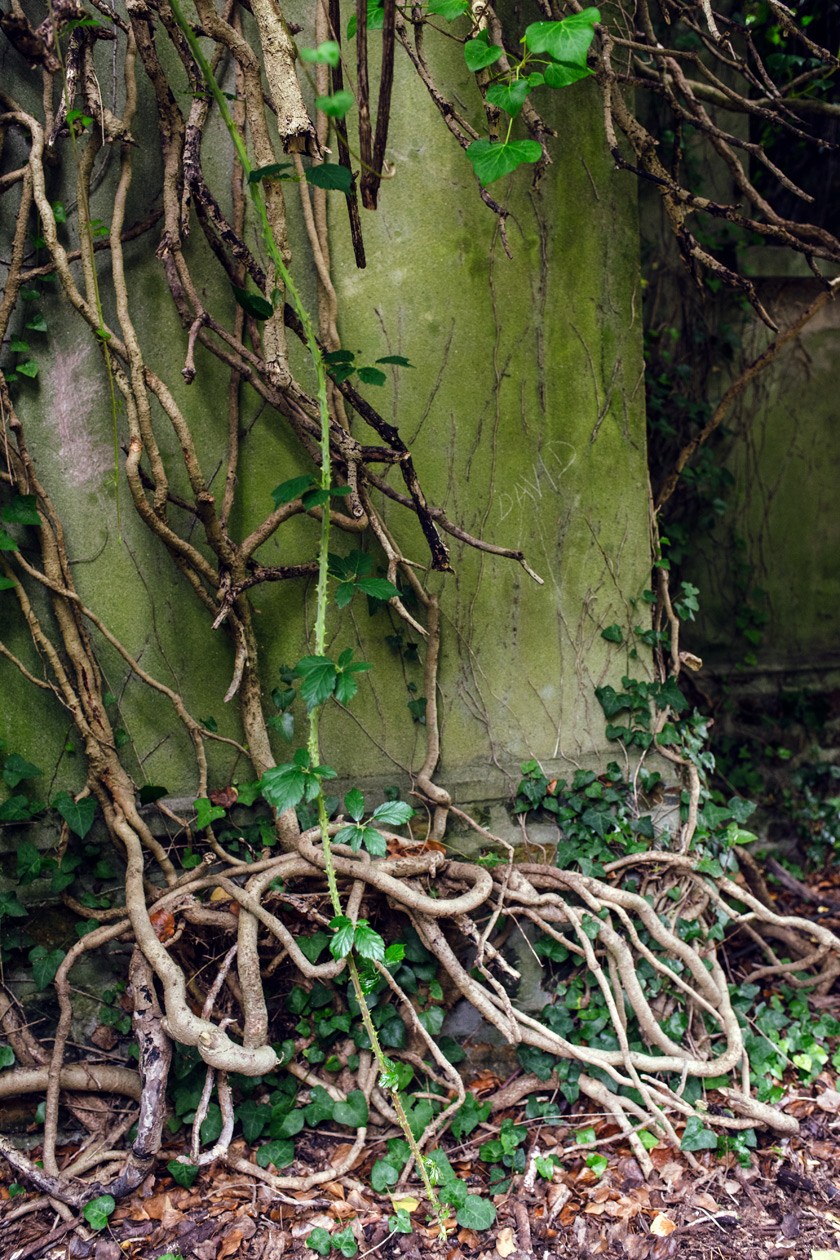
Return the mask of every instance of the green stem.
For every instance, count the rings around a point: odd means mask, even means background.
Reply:
[[[325,364],[310,318],[275,241],[260,183],[248,181],[248,189],[258,217],[266,249],[280,276],[305,333],[307,347],[316,370],[321,428],[320,447],[321,469],[321,489],[328,492],[331,488],[330,427]],[[171,0],[172,10],[212,93],[231,137],[246,179],[253,170],[245,145],[233,121],[226,99],[218,85],[193,31],[185,20],[178,0]],[[323,504],[319,553],[315,632],[315,653],[323,656],[326,640],[326,621],[330,514],[328,501]],[[387,1089],[423,1182],[426,1193],[440,1225],[441,1236],[445,1238],[445,1225],[441,1207],[397,1090]],[[363,1024],[370,1040],[374,1056],[381,1073],[388,1073],[389,1065],[371,1019],[356,962],[351,952],[348,958],[348,968]],[[321,832],[330,900],[336,917],[343,914],[332,855],[324,795],[322,789],[317,797],[319,826]],[[319,721],[321,705],[309,714],[308,751],[312,767],[319,765]]]

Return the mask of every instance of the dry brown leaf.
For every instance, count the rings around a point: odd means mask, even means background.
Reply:
[[[346,1199],[345,1189],[341,1183],[337,1181],[330,1181],[322,1184],[319,1188],[321,1192],[325,1191],[334,1198]]]
[[[501,1084],[501,1080],[496,1074],[489,1072],[484,1072],[475,1078],[470,1084],[469,1089],[476,1095],[491,1090],[496,1090]]]
[[[473,1231],[467,1228],[462,1228],[458,1233],[457,1238],[458,1242],[464,1246],[468,1246],[472,1249],[476,1249],[479,1244],[478,1235]]]
[[[584,1213],[588,1215],[601,1215],[605,1213],[607,1209],[607,1205],[605,1203],[589,1202],[584,1209]]]
[[[648,1237],[641,1235],[628,1235],[624,1243],[627,1255],[629,1260],[645,1260],[649,1255],[652,1245]]]
[[[495,1250],[504,1260],[518,1249],[514,1236],[512,1228],[506,1227],[500,1231],[495,1244]]]
[[[446,1254],[446,1260],[463,1260],[463,1253],[459,1247],[452,1247]]]
[[[238,798],[238,791],[233,785],[213,791],[209,793],[209,801],[215,806],[227,809],[231,808]]]
[[[349,1203],[342,1200],[335,1200],[331,1205],[329,1210],[340,1222],[348,1218],[355,1217],[357,1209]]]
[[[238,1252],[244,1237],[243,1229],[237,1228],[230,1231],[222,1241],[217,1254],[217,1260],[226,1260],[226,1257],[234,1255]]]
[[[658,1213],[650,1225],[650,1233],[658,1237],[668,1237],[677,1227],[676,1223],[662,1213]]]
[[[694,1194],[691,1198],[692,1204],[713,1213],[719,1211],[719,1205],[712,1196],[705,1192],[701,1191]]]
[[[157,937],[160,941],[165,941],[171,938],[175,932],[175,921],[173,915],[169,910],[163,908],[153,912],[148,916]]]
[[[173,1211],[173,1205],[169,1193],[160,1193],[147,1199],[144,1204],[146,1219],[161,1220],[165,1211]]]

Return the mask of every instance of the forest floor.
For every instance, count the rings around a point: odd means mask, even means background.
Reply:
[[[700,1172],[683,1153],[661,1145],[650,1152],[656,1173],[646,1181],[619,1129],[603,1116],[594,1116],[582,1100],[568,1109],[562,1124],[523,1120],[524,1103],[456,1145],[450,1134],[443,1143],[454,1169],[474,1193],[488,1195],[486,1165],[478,1160],[478,1146],[494,1135],[505,1116],[528,1126],[527,1153],[554,1154],[559,1162],[551,1181],[518,1174],[505,1193],[492,1198],[498,1214],[492,1227],[482,1232],[462,1228],[453,1220],[443,1241],[409,1186],[394,1203],[370,1190],[369,1172],[390,1134],[369,1130],[369,1142],[349,1176],[323,1183],[311,1192],[277,1196],[267,1185],[217,1166],[204,1169],[189,1190],[175,1183],[165,1164],[183,1151],[183,1137],[173,1138],[153,1171],[130,1198],[119,1203],[102,1231],[93,1231],[79,1213],[66,1223],[35,1193],[10,1192],[8,1171],[0,1167],[0,1260],[227,1260],[301,1260],[318,1254],[305,1242],[314,1226],[333,1234],[351,1227],[343,1251],[333,1248],[329,1257],[374,1255],[380,1260],[416,1260],[427,1255],[446,1260],[582,1260],[593,1255],[632,1260],[788,1260],[840,1260],[840,1073],[829,1066],[805,1089],[792,1069],[781,1108],[799,1119],[799,1134],[782,1139],[761,1131],[748,1168],[740,1166],[735,1153],[695,1152]],[[337,1156],[339,1135],[302,1134],[295,1155],[316,1170]],[[583,1152],[563,1157],[584,1125],[594,1127],[598,1153],[608,1160],[603,1171],[588,1166]],[[809,903],[782,889],[783,909],[817,915],[837,931],[840,927],[812,895]],[[484,1067],[465,1072],[467,1086],[480,1098],[503,1083]],[[391,1233],[387,1219],[397,1206],[412,1212],[412,1234]],[[816,999],[814,1005],[840,1019],[840,994]],[[69,1146],[58,1154],[69,1161],[78,1148]]]

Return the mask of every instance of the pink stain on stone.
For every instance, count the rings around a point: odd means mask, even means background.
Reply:
[[[75,486],[82,486],[101,479],[104,472],[113,467],[113,448],[110,436],[106,436],[110,423],[108,416],[107,389],[94,373],[101,364],[88,364],[92,348],[82,344],[71,350],[57,351],[53,354],[46,380],[51,399],[51,408],[59,439],[59,452],[68,482]]]

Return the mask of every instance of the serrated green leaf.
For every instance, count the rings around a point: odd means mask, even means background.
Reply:
[[[345,90],[341,90],[329,96],[321,96],[316,98],[315,103],[316,108],[320,110],[329,117],[338,118],[344,118],[355,103],[352,93]]]
[[[353,185],[352,174],[348,167],[335,163],[323,164],[308,168],[305,173],[306,181],[312,186],[327,190],[334,190],[346,194],[351,194]]]
[[[408,359],[403,356],[397,355],[389,355],[377,359],[375,363],[394,365],[413,368],[414,366]]]
[[[359,822],[363,816],[365,805],[365,800],[361,791],[357,788],[353,788],[345,795],[344,802],[346,812],[355,822]]]
[[[376,961],[384,961],[385,953],[385,946],[382,937],[364,920],[359,920],[355,928],[353,944],[360,957]]]
[[[365,366],[358,369],[358,374],[363,383],[374,386],[380,387],[384,385],[387,379],[386,374],[374,367],[370,366]]]
[[[314,488],[305,491],[301,497],[304,508],[308,511],[318,506],[322,506],[328,502],[330,497],[330,491],[323,488]]]
[[[338,585],[335,591],[334,597],[336,605],[341,609],[345,607],[351,602],[356,590],[355,582],[343,582]]]
[[[374,857],[379,858],[384,857],[387,852],[387,844],[385,838],[379,831],[372,827],[365,827],[361,833],[361,838],[367,851]]]
[[[238,304],[249,314],[260,321],[270,318],[274,312],[273,306],[261,295],[255,294],[231,284],[231,289]]]
[[[386,801],[375,809],[372,818],[378,821],[390,825],[404,825],[413,817],[416,811],[407,803],[400,801]]]
[[[261,780],[261,790],[266,801],[281,813],[298,805],[303,798],[307,780],[310,777],[300,766],[288,764],[266,770]]]
[[[303,680],[301,687],[301,694],[309,712],[325,701],[333,693],[336,683],[336,666],[331,658],[321,655],[313,655],[304,658],[297,664],[297,669]]]
[[[371,577],[360,577],[356,584],[359,590],[370,597],[384,601],[389,600],[399,595],[399,590],[395,585],[386,579]]]
[[[269,164],[255,169],[250,172],[248,176],[248,184],[256,184],[266,179],[290,179],[289,175],[284,174],[284,171],[291,168],[293,164],[287,162]]]
[[[330,925],[333,929],[333,936],[330,942],[330,951],[333,957],[337,959],[346,957],[353,947],[354,935],[354,926],[351,920],[345,916],[336,916]]]
[[[287,504],[298,498],[308,489],[315,484],[315,476],[311,474],[290,479],[280,484],[273,490],[271,495],[276,507]]]
[[[542,154],[541,146],[535,141],[528,140],[514,141],[502,144],[483,139],[474,142],[467,148],[466,153],[481,184],[485,186],[513,172],[520,164],[537,162]]]

